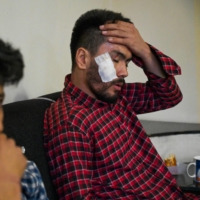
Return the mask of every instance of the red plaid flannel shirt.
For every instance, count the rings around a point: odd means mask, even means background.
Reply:
[[[104,102],[92,98],[75,86],[70,81],[70,75],[66,76],[65,83],[65,87],[60,98],[46,111],[44,122],[44,144],[47,154],[50,171],[53,181],[60,199],[118,199],[122,200],[149,199],[157,199],[161,200],[174,199],[187,199],[176,184],[176,181],[164,165],[162,160],[155,149],[138,119],[136,114],[146,113],[173,107],[181,101],[182,97],[181,93],[173,75],[180,74],[180,67],[170,58],[164,55],[159,51],[151,46],[152,49],[160,60],[165,71],[169,76],[165,79],[161,78],[149,72],[145,72],[148,78],[147,83],[131,83],[125,84],[123,88],[116,104],[110,105]],[[142,61],[137,58],[133,58],[133,62],[139,66],[143,67]],[[192,195],[191,199],[196,198]]]

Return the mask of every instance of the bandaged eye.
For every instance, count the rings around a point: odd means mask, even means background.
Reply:
[[[116,72],[113,62],[116,62],[112,60],[109,54],[110,53],[106,53],[104,54],[103,54],[99,56],[94,58],[98,66],[98,71],[100,76],[102,80],[102,82],[108,82],[112,81],[112,80],[117,78]]]

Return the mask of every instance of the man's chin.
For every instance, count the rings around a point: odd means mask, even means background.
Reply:
[[[115,104],[116,103],[118,98],[118,94],[117,94],[110,96],[105,96],[107,95],[103,96],[99,96],[98,99],[109,104]]]

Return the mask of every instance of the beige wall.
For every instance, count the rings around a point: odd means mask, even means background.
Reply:
[[[15,46],[20,48],[24,56],[26,65],[25,76],[17,88],[11,87],[7,88],[6,99],[5,103],[7,103],[19,100],[36,97],[40,95],[62,90],[64,78],[65,74],[70,73],[71,63],[69,47],[71,31],[75,21],[80,15],[88,10],[95,8],[103,8],[110,9],[121,12],[126,16],[131,18],[145,40],[158,48],[163,52],[176,60],[178,64],[182,67],[182,75],[176,78],[182,90],[184,97],[183,101],[174,108],[164,111],[160,111],[156,113],[142,115],[138,118],[146,119],[168,121],[195,122],[200,122],[200,109],[199,102],[200,98],[199,81],[199,54],[199,25],[198,21],[200,12],[198,0],[155,0],[151,1],[147,0],[85,0],[37,0],[31,1],[23,0],[19,1],[5,0],[0,0],[0,37],[7,41],[11,41]],[[141,70],[133,65],[129,67],[129,73],[128,82],[137,81],[144,82],[146,78]]]
[[[199,124],[200,122],[200,2],[199,0],[195,0],[195,5],[194,3],[195,9],[195,13],[194,11],[195,19],[195,39],[196,55],[196,73],[198,78],[197,79],[197,106],[198,120]]]

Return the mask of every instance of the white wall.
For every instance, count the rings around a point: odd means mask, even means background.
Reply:
[[[197,88],[198,82],[197,78],[199,71],[197,70],[198,50],[195,45],[197,39],[196,26],[200,26],[195,20],[199,19],[195,11],[195,0],[155,0],[151,1],[147,0],[83,0],[36,0],[32,1],[22,0],[0,0],[0,37],[5,40],[12,42],[14,46],[20,48],[24,56],[26,66],[24,74],[24,78],[17,87],[10,87],[6,89],[6,96],[5,103],[32,98],[49,93],[62,90],[65,75],[71,72],[71,60],[69,48],[71,33],[74,24],[77,18],[83,13],[91,9],[98,8],[105,8],[121,12],[126,16],[131,18],[143,37],[148,43],[152,44],[169,56],[175,59],[182,68],[183,75],[176,77],[177,81],[181,88],[184,96],[183,101],[174,108],[164,111],[139,116],[140,118],[145,119],[166,121],[193,122],[200,122],[200,114],[198,111],[200,92]],[[137,81],[144,82],[146,79],[141,70],[133,65],[129,67],[129,76],[126,81]]]
[[[199,79],[200,75],[200,2],[199,0],[195,0],[194,4],[195,8],[195,45],[196,49],[195,47],[196,53],[196,69],[197,85],[197,108],[196,112],[198,113],[198,120],[200,123],[200,77]]]

